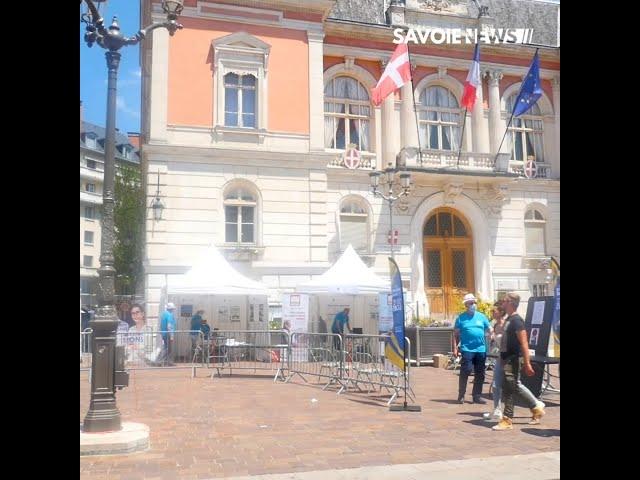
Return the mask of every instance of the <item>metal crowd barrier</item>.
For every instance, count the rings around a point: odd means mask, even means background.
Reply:
[[[308,377],[317,377],[317,382],[324,382],[323,390],[332,385],[339,386],[338,395],[352,387],[362,392],[361,385],[371,386],[366,392],[385,389],[392,394],[387,404],[391,404],[405,387],[405,378],[403,370],[398,368],[384,357],[384,346],[389,337],[388,335],[347,335],[343,338],[336,334],[293,333],[291,337],[291,353],[289,361],[289,374],[286,380],[287,382],[297,375],[307,383]],[[410,386],[410,363],[407,361],[407,392],[409,396],[415,396]],[[406,356],[410,359],[411,345],[409,339],[405,338],[407,349]]]
[[[286,373],[289,369],[291,336],[286,330],[217,330],[206,346],[208,350],[206,366],[216,370],[211,374],[212,378],[216,372],[221,377],[221,370],[228,369],[230,376],[236,370],[267,371],[274,375],[274,381],[286,378]]]
[[[300,333],[296,332],[291,335],[290,352],[288,363],[288,375],[285,381],[289,382],[297,374],[305,383],[309,382],[306,376],[317,377],[318,384],[324,378],[324,385],[323,390],[333,383],[337,383],[344,387],[347,387],[343,380],[343,359],[340,353],[342,349],[342,339],[339,334],[319,333]]]
[[[126,369],[191,368],[194,377],[197,367],[212,369],[211,378],[228,368],[230,376],[236,370],[266,371],[273,375],[274,381],[280,379],[288,382],[297,374],[305,383],[313,379],[325,389],[333,385],[338,387],[338,395],[350,389],[373,391],[385,389],[392,395],[387,403],[391,404],[405,388],[405,380],[408,396],[415,398],[410,382],[411,363],[407,361],[406,381],[403,371],[385,358],[384,347],[390,335],[342,335],[327,333],[290,333],[284,330],[273,331],[255,330],[215,330],[207,337],[200,331],[157,331],[149,329],[141,332],[133,331],[116,333],[116,344],[123,347]],[[91,369],[91,329],[81,332],[81,370]],[[411,341],[405,337],[407,359],[411,359]],[[169,338],[174,338],[169,349],[165,340]]]
[[[345,361],[345,372],[347,376],[347,389],[351,386],[362,392],[361,386],[366,386],[369,393],[378,389],[379,393],[384,388],[391,396],[387,403],[388,406],[396,399],[400,392],[404,390],[406,382],[408,397],[415,397],[410,384],[410,362],[406,361],[407,367],[406,380],[403,370],[385,358],[385,345],[390,339],[390,335],[346,335],[344,341],[344,349],[343,354]],[[406,351],[405,355],[408,361],[411,357],[411,341],[405,336]]]

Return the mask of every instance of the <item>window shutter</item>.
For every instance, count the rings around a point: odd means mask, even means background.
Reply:
[[[367,231],[367,216],[341,215],[341,249],[344,250],[350,243],[356,251],[366,251],[368,246]]]

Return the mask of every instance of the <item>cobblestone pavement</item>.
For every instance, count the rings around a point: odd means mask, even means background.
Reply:
[[[273,383],[272,377],[236,374],[212,379],[200,368],[196,378],[190,378],[190,370],[146,371],[131,371],[130,386],[119,392],[117,398],[123,420],[144,423],[151,428],[149,451],[123,456],[80,457],[81,478],[87,480],[126,480],[202,479],[347,469],[395,465],[394,469],[375,470],[374,476],[337,476],[324,474],[324,478],[394,478],[391,473],[399,465],[432,464],[432,469],[450,460],[472,460],[476,462],[484,458],[560,451],[560,402],[558,393],[545,396],[547,414],[540,425],[530,427],[527,409],[516,407],[513,431],[496,432],[491,430],[492,423],[482,420],[482,413],[490,409],[490,401],[485,405],[455,403],[458,376],[450,371],[428,367],[412,368],[413,386],[421,412],[390,412],[386,406],[387,396],[363,393],[348,393],[337,396],[335,391],[322,391],[312,378],[307,385],[298,376],[289,384]],[[80,372],[80,422],[87,412],[90,390],[86,372]],[[285,476],[280,478],[315,478]],[[529,477],[507,476],[503,478],[525,478]]]

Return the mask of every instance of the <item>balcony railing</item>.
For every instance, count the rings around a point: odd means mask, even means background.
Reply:
[[[375,153],[370,153],[360,152],[360,161],[356,169],[359,170],[371,170],[376,168],[376,157]],[[331,160],[328,164],[329,167],[333,167],[349,169],[350,168],[346,166],[344,160],[344,153],[337,153]]]
[[[495,164],[495,155],[470,152],[462,152],[458,159],[458,153],[453,151],[429,150],[423,150],[421,160],[417,165],[427,168],[462,168],[460,169],[479,171],[477,170],[493,171]],[[406,163],[409,165],[409,161]]]
[[[101,193],[97,193],[84,191],[80,191],[80,201],[83,203],[87,203],[99,205],[102,205],[103,201],[102,195]]]
[[[544,163],[536,162],[536,178],[551,178],[551,165]],[[524,162],[511,160],[509,163],[509,172],[514,173],[518,175],[523,177],[525,176],[524,167]]]
[[[93,180],[97,181],[102,182],[104,177],[104,173],[102,170],[92,169],[84,166],[80,166],[80,178],[82,179]]]
[[[497,155],[489,153],[463,152],[458,156],[458,152],[441,150],[423,149],[420,157],[418,153],[418,148],[411,148],[403,149],[406,166],[410,168],[420,168],[441,170],[445,172],[493,173],[514,174],[525,178],[524,162],[511,160],[511,153],[501,153]],[[366,153],[360,152],[361,158],[357,170],[371,170],[376,168],[376,157],[374,153]],[[552,178],[551,166],[547,163],[536,162],[536,178]],[[330,167],[347,169],[343,154],[336,154],[327,165]]]

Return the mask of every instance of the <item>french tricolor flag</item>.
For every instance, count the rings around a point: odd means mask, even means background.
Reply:
[[[476,44],[472,64],[464,84],[464,90],[461,104],[468,110],[472,110],[476,100],[476,93],[481,83],[480,75],[479,52],[479,44]]]

